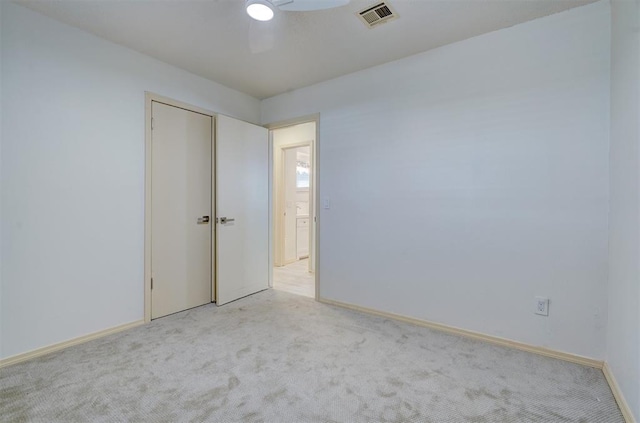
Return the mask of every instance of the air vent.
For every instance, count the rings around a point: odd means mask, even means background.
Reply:
[[[370,28],[397,18],[399,16],[395,11],[387,2],[382,2],[370,7],[358,13],[358,15],[365,25]]]

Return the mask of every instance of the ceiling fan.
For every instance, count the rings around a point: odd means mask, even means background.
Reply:
[[[267,21],[272,19],[274,15],[274,8],[284,11],[312,11],[326,9],[343,6],[349,3],[350,0],[246,0],[246,10],[249,16],[256,20],[263,21]]]

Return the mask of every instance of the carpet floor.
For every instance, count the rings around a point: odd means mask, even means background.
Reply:
[[[208,305],[159,319],[145,325],[0,370],[0,422],[435,422],[585,422],[622,423],[623,418],[600,370],[497,346],[420,327],[317,303],[313,299],[270,289],[222,307]]]

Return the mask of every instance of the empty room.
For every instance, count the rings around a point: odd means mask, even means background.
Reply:
[[[449,422],[636,423],[640,421],[640,0],[0,0],[0,422]]]

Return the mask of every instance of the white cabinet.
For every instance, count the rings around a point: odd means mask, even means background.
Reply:
[[[309,218],[297,218],[297,259],[305,258],[309,256]]]

